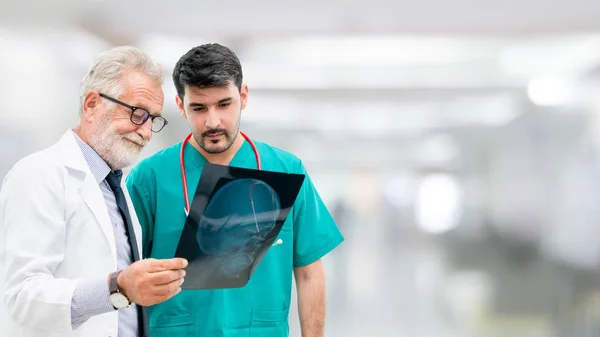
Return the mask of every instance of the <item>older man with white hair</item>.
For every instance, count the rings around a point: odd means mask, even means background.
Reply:
[[[164,99],[161,85],[163,80],[162,69],[145,54],[134,47],[117,47],[102,54],[83,79],[80,95],[80,120],[77,126],[68,130],[55,145],[21,159],[15,164],[4,179],[0,196],[0,293],[3,299],[0,303],[0,319],[5,322],[0,329],[0,335],[27,337],[130,337],[149,337],[145,307],[168,300],[180,291],[187,263],[184,259],[140,259],[141,229],[122,178],[122,169],[134,163],[154,132],[160,132],[168,122],[161,115]]]

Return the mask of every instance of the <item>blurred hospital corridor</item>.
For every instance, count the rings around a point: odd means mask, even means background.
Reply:
[[[119,44],[137,46],[164,66],[164,116],[170,124],[152,139],[141,155],[145,157],[182,140],[190,132],[176,105],[171,73],[178,58],[192,47],[214,41],[230,47],[240,58],[249,90],[248,107],[242,111],[241,129],[253,138],[291,152],[301,158],[346,240],[324,259],[327,272],[327,337],[586,337],[600,336],[600,0],[391,1],[302,1],[292,3],[264,0],[242,2],[63,0],[49,2],[0,0],[0,179],[21,157],[51,145],[79,119],[79,83],[94,58],[101,52]],[[290,309],[290,336],[301,337],[295,294]]]

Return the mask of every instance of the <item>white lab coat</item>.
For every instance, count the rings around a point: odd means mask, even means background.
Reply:
[[[101,190],[85,160],[72,131],[68,130],[56,145],[21,159],[5,177],[0,195],[0,317],[0,337],[118,337],[118,311],[94,316],[76,330],[71,328],[71,300],[76,284],[82,279],[105,277],[117,270],[116,246],[112,225]],[[123,182],[123,187],[130,209],[139,251],[141,251],[141,229]]]

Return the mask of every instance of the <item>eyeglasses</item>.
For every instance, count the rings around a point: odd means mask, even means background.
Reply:
[[[130,118],[131,122],[137,125],[142,125],[147,122],[148,119],[151,118],[152,122],[151,130],[156,133],[160,132],[168,123],[164,117],[160,116],[155,116],[151,114],[146,110],[142,108],[129,105],[116,99],[101,93],[99,95],[104,98],[108,100],[128,108],[131,109],[131,114]]]

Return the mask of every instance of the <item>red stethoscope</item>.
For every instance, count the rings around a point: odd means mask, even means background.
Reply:
[[[182,143],[180,153],[180,165],[181,169],[183,186],[185,202],[185,209],[186,215],[189,215],[190,205],[187,186],[185,166],[184,165],[184,150],[186,145],[189,141],[192,136],[191,132],[184,140]],[[260,156],[258,151],[255,145],[251,139],[245,133],[240,131],[240,133],[251,146],[256,157],[257,169],[261,171],[261,165]]]

